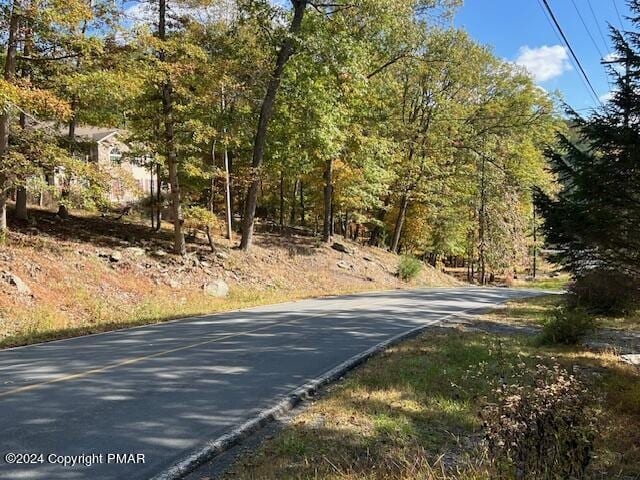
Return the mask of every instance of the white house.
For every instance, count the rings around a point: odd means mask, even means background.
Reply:
[[[131,189],[131,182],[123,178],[113,180],[110,188],[109,199],[114,202],[123,204],[133,202],[139,199],[141,195],[151,194],[153,177],[150,170],[134,159],[127,158],[127,154],[130,150],[125,142],[126,132],[122,130],[88,126],[77,126],[75,130],[76,141],[87,145],[87,151],[86,160],[108,168],[117,167],[122,170],[123,175],[130,175],[140,189]]]

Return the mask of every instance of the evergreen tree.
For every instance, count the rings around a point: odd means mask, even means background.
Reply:
[[[561,250],[558,258],[577,280],[577,291],[596,271],[601,278],[599,282],[589,282],[589,289],[616,278],[629,286],[640,277],[640,165],[640,35],[636,32],[622,32],[612,29],[612,38],[615,48],[615,61],[609,66],[610,74],[616,79],[612,100],[585,119],[571,111],[573,127],[579,133],[576,142],[561,134],[559,148],[549,152],[548,156],[561,184],[561,190],[555,198],[540,192],[536,196],[536,203],[545,220],[543,226],[548,242]],[[635,0],[629,3],[636,16],[631,19],[635,26],[640,25],[640,1]],[[616,295],[627,296],[629,289],[622,287]]]

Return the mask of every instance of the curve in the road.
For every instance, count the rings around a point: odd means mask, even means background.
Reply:
[[[299,387],[367,349],[398,335],[444,317],[472,309],[488,308],[509,299],[533,294],[522,290],[479,288],[459,288],[382,292],[302,301],[215,315],[0,351],[0,424],[3,434],[0,444],[0,479],[146,479],[171,467],[196,449],[255,416]],[[100,463],[65,466],[50,463],[8,464],[1,459],[7,452],[64,455],[144,454],[144,463]]]

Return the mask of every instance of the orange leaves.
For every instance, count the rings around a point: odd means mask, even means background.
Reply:
[[[51,91],[35,88],[30,85],[16,85],[0,79],[0,108],[5,111],[15,107],[31,115],[43,117],[52,117],[61,120],[66,120],[70,118],[72,113],[69,103],[61,99]]]
[[[54,117],[60,120],[68,120],[72,115],[71,105],[66,101],[59,98],[51,91],[33,88],[27,89],[20,89],[19,94],[20,104],[24,110],[39,116]]]

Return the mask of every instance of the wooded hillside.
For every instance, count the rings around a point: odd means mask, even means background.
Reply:
[[[536,225],[532,205],[533,188],[553,192],[552,175],[545,170],[544,148],[553,142],[559,125],[552,99],[520,68],[495,56],[490,50],[449,25],[459,0],[364,0],[330,2],[247,0],[190,1],[166,0],[120,5],[107,1],[8,0],[3,2],[4,78],[0,85],[3,114],[0,120],[0,230],[6,231],[6,199],[15,197],[17,219],[28,219],[27,199],[36,195],[53,197],[63,218],[71,207],[108,210],[106,190],[113,174],[85,161],[73,131],[80,125],[113,126],[128,133],[129,159],[149,168],[157,185],[137,206],[151,218],[152,227],[159,228],[162,214],[174,224],[173,251],[184,256],[186,227],[211,232],[225,223],[228,238],[238,229],[241,249],[250,250],[255,223],[298,228],[327,242],[337,233],[373,245],[428,258],[433,264],[446,255],[467,266],[470,279],[485,284],[491,275],[531,266],[531,256],[536,250]],[[63,170],[65,182],[52,186],[52,174]]]

